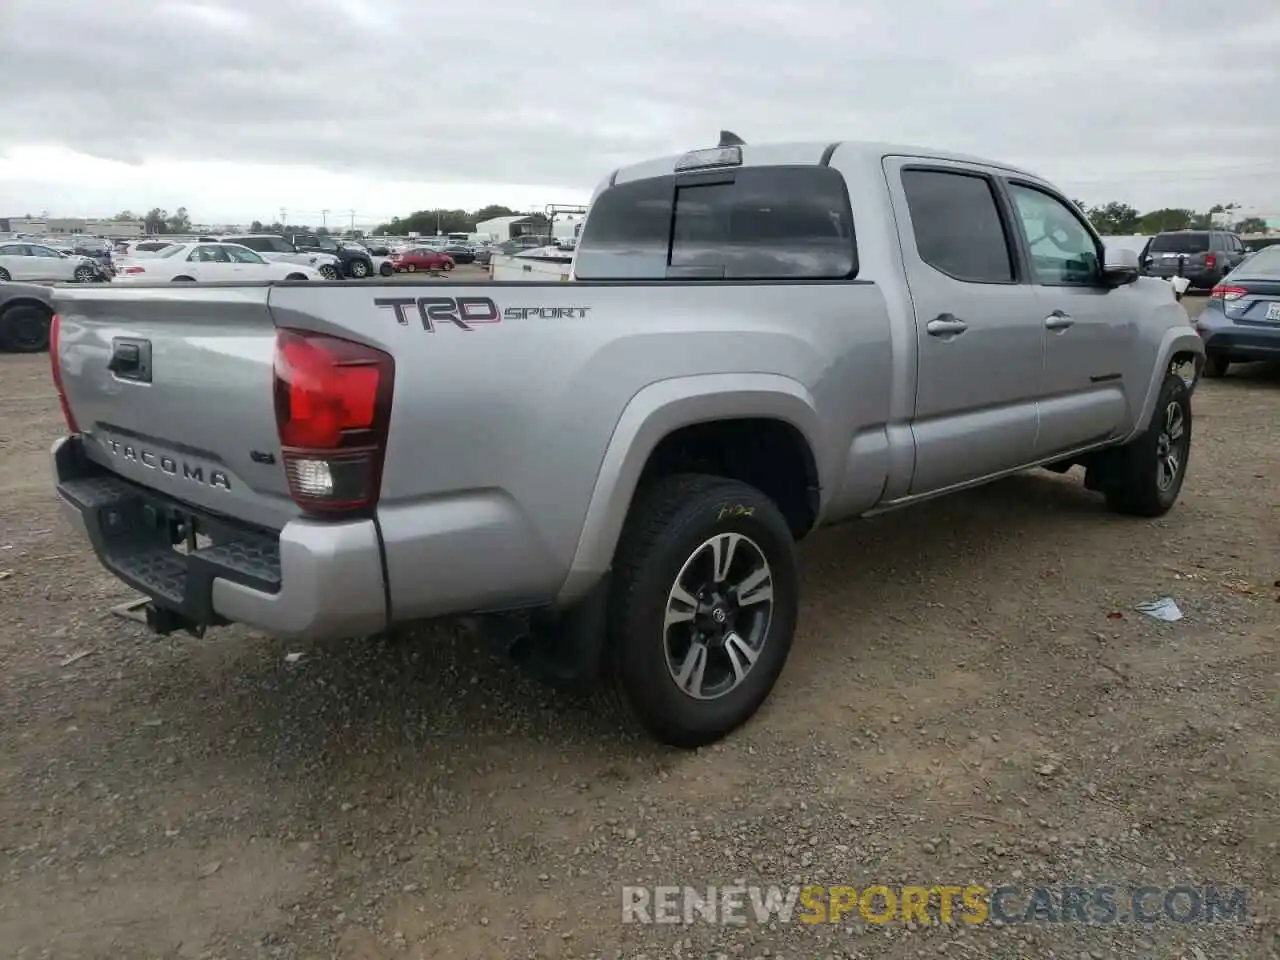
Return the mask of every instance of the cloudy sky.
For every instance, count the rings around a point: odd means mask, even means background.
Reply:
[[[1039,172],[1089,203],[1119,198],[1141,208],[1239,202],[1247,212],[1280,216],[1280,1],[1240,0],[1219,7],[1196,0],[674,0],[485,0],[475,3],[384,0],[0,0],[0,214],[102,215],[184,205],[197,223],[274,220],[283,206],[292,222],[347,221],[353,209],[359,226],[417,209],[503,203],[524,208],[585,200],[602,175],[626,162],[711,144],[723,126],[750,140],[876,139],[937,146],[1010,160]]]

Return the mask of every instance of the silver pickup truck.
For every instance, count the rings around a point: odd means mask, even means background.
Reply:
[[[745,721],[767,697],[788,656],[800,604],[794,543],[822,524],[894,509],[1032,467],[1085,467],[1085,484],[1119,512],[1152,518],[1172,507],[1185,475],[1192,419],[1190,397],[1205,351],[1167,282],[1140,277],[1132,250],[1109,255],[1080,212],[1054,187],[1028,172],[966,156],[857,142],[747,145],[728,136],[719,147],[617,169],[595,191],[569,282],[477,284],[444,281],[63,287],[56,291],[52,365],[70,434],[52,449],[58,495],[106,568],[151,599],[149,622],[159,632],[239,622],[279,635],[355,637],[424,618],[465,614],[549,677],[599,684],[657,739],[685,747],[714,741]]]

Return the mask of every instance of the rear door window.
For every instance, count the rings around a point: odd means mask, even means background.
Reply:
[[[852,215],[842,175],[831,168],[800,165],[748,168],[638,180],[609,188],[597,198],[579,239],[575,270],[578,279],[715,279],[738,280],[840,279],[856,276],[857,260]]]
[[[999,210],[991,181],[981,174],[907,168],[901,175],[918,255],[925,263],[953,279],[973,283],[1011,283],[1015,277],[1011,244]]]
[[[1209,234],[1202,232],[1178,232],[1158,235],[1152,242],[1149,252],[1156,253],[1194,254],[1207,252],[1209,248]]]

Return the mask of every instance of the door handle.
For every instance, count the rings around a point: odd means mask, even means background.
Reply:
[[[1053,331],[1063,331],[1071,327],[1075,323],[1074,319],[1064,312],[1060,310],[1054,310],[1049,316],[1045,318],[1044,324],[1047,329]]]
[[[926,328],[928,334],[939,337],[954,336],[967,331],[967,323],[949,313],[944,313],[927,323]]]

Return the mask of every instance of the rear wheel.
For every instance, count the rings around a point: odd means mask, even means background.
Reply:
[[[11,280],[11,276],[6,269],[0,267],[0,282],[8,281]]]
[[[405,266],[405,270],[411,273],[416,272],[416,264],[411,263]]]
[[[1207,378],[1220,378],[1226,375],[1230,362],[1220,354],[1210,353],[1206,357],[1203,369],[1203,375]]]
[[[687,474],[664,478],[637,496],[618,544],[610,604],[606,662],[607,676],[616,702],[658,741],[688,749],[719,740],[750,718],[769,695],[790,651],[798,607],[798,583],[793,542],[787,523],[771,500],[751,486],[714,476]]]
[[[0,351],[24,353],[40,352],[49,348],[51,312],[38,306],[17,305],[0,312]]]
[[[448,271],[454,269],[454,264],[451,262],[446,262],[442,264],[441,269]]]
[[[388,263],[383,263],[379,268],[379,272],[382,277],[391,277],[394,273],[394,268]]]
[[[1176,501],[1185,477],[1192,430],[1192,414],[1189,391],[1185,380],[1179,374],[1169,373],[1163,382],[1152,418],[1144,432],[1124,447],[1111,452],[1115,459],[1107,464],[1104,485],[1108,506],[1117,512],[1146,517],[1156,517],[1167,513]]]
[[[340,274],[336,266],[331,264],[324,264],[319,268],[319,272],[324,279],[332,281],[341,279]]]
[[[362,279],[368,276],[370,272],[369,264],[362,260],[353,260],[349,267],[349,272],[351,277],[357,279]]]

